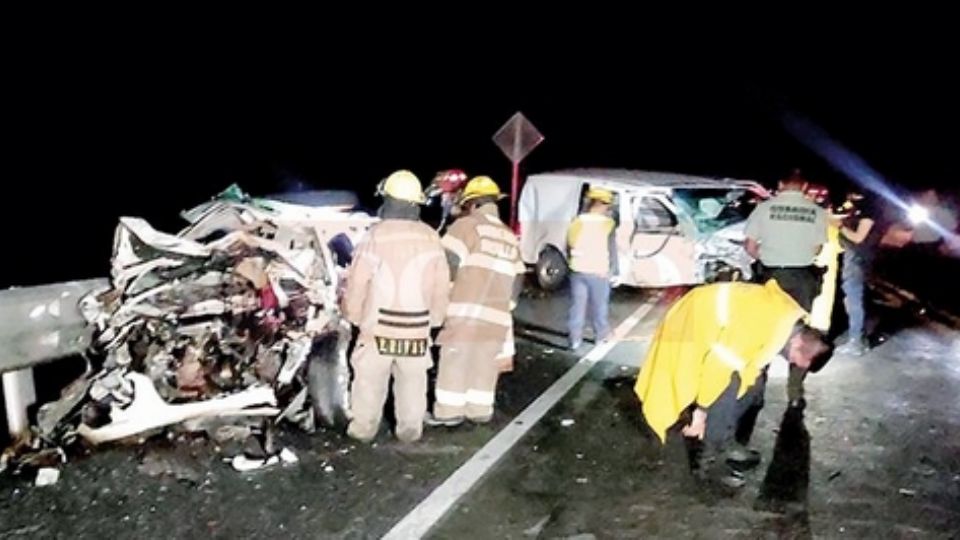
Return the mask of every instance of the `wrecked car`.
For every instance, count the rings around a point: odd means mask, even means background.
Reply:
[[[289,422],[311,432],[316,425],[339,426],[349,419],[347,350],[351,340],[351,327],[341,316],[338,305],[342,277],[350,251],[376,218],[341,207],[320,207],[248,197],[234,185],[214,199],[181,214],[189,224],[176,235],[157,231],[141,218],[122,217],[115,233],[109,288],[85,295],[78,306],[93,330],[87,373],[63,391],[61,399],[39,408],[37,435],[50,444],[63,445],[79,437],[94,445],[157,432],[169,427],[221,435],[240,425]],[[336,257],[332,245],[344,253]]]
[[[745,221],[757,202],[769,196],[762,186],[752,181],[697,177],[668,173],[619,170],[586,169],[530,175],[525,183],[518,202],[521,251],[524,262],[533,267],[539,285],[548,291],[560,286],[568,274],[566,240],[568,226],[580,210],[588,187],[601,187],[614,193],[613,217],[617,224],[616,237],[622,285],[638,287],[663,287],[694,284],[729,279],[749,279],[751,275],[751,259],[743,249]]]

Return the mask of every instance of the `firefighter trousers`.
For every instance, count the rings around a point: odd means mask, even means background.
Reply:
[[[354,378],[351,389],[351,401],[352,417],[346,434],[355,439],[369,441],[375,437],[379,428],[391,378],[393,378],[394,406],[397,424],[396,435],[399,440],[410,443],[421,438],[427,403],[427,371],[432,363],[429,355],[414,357],[402,357],[383,355],[378,352],[376,345],[360,342],[351,357],[351,362],[354,372]]]
[[[471,340],[443,344],[441,348],[436,389],[436,400],[434,408],[434,416],[438,419],[448,419],[465,418],[480,422],[488,421],[493,415],[496,386],[500,370],[497,358],[501,353],[504,345],[502,340]]]

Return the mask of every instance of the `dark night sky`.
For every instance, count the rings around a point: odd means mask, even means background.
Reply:
[[[317,187],[347,187],[369,196],[377,180],[396,168],[411,168],[425,180],[442,168],[463,167],[470,173],[488,173],[506,187],[510,167],[489,138],[512,113],[521,109],[548,138],[523,167],[528,172],[575,166],[625,167],[753,178],[769,184],[790,168],[800,165],[813,178],[837,185],[844,178],[791,138],[781,125],[778,110],[792,110],[810,118],[865,159],[892,182],[908,188],[932,184],[956,188],[955,151],[960,83],[952,82],[946,59],[951,49],[940,43],[910,50],[897,45],[840,52],[823,47],[734,67],[712,58],[673,59],[649,50],[645,56],[570,49],[533,50],[514,69],[499,51],[466,55],[453,64],[406,51],[353,57],[348,43],[320,44],[291,55],[262,56],[251,49],[175,54],[159,49],[129,55],[98,55],[84,49],[54,54],[41,63],[25,58],[16,68],[14,95],[6,104],[14,141],[8,148],[7,180],[25,190],[15,204],[31,213],[4,212],[8,260],[16,252],[18,264],[6,266],[0,287],[106,275],[114,225],[119,215],[141,215],[162,229],[176,231],[178,211],[203,201],[234,181],[256,194],[282,189],[284,178],[297,177]],[[30,223],[51,220],[64,226],[56,239]]]

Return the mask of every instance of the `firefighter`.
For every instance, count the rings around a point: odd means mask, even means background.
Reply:
[[[729,470],[714,466],[729,462],[747,466],[759,464],[759,453],[746,449],[755,421],[762,406],[768,364],[780,351],[791,365],[814,372],[818,371],[830,357],[832,348],[819,331],[798,323],[805,313],[801,306],[772,279],[763,285],[744,283],[718,283],[693,289],[672,306],[656,331],[635,385],[645,419],[661,442],[665,441],[667,430],[676,423],[688,408],[695,407],[691,422],[681,430],[685,436],[704,441],[698,473],[704,480],[719,481],[729,487],[739,487],[743,482]]]
[[[573,351],[581,346],[588,305],[597,342],[607,339],[610,334],[608,315],[611,284],[616,281],[618,272],[618,260],[615,235],[616,224],[609,215],[613,200],[613,192],[592,186],[587,192],[587,211],[575,218],[568,229],[567,240],[570,255],[569,264],[571,271],[571,305],[568,318],[569,346]]]
[[[445,233],[445,228],[449,221],[456,219],[464,213],[460,205],[464,189],[467,183],[467,177],[465,171],[458,169],[449,169],[437,173],[427,190],[428,199],[439,195],[442,209],[442,217],[437,229],[441,234]],[[496,358],[500,373],[512,372],[513,368],[515,351],[515,343],[513,337],[513,329],[512,324],[500,354]]]
[[[442,233],[449,220],[457,218],[460,212],[457,202],[467,181],[467,176],[464,171],[457,169],[449,169],[437,173],[427,190],[427,198],[431,199],[439,195],[441,208],[441,220],[436,229]]]
[[[428,419],[430,425],[456,426],[466,420],[476,423],[487,423],[493,416],[496,386],[507,342],[512,343],[512,312],[519,294],[524,267],[520,258],[517,238],[500,219],[496,202],[504,197],[496,183],[486,175],[472,178],[465,187],[459,203],[465,213],[451,225],[442,241],[448,257],[453,284],[445,324],[438,337],[441,346],[434,411]]]
[[[343,302],[343,312],[348,321],[359,328],[359,336],[351,358],[354,375],[351,397],[352,417],[347,432],[350,437],[363,441],[371,441],[378,431],[391,377],[393,378],[397,438],[404,442],[416,441],[421,437],[426,406],[427,371],[432,362],[429,353],[430,328],[441,326],[448,302],[449,290],[449,271],[439,235],[419,219],[421,205],[425,202],[420,181],[410,171],[398,171],[386,178],[378,190],[384,200],[379,212],[382,221],[372,226],[358,247],[349,270]]]

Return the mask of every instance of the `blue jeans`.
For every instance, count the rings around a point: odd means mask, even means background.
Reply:
[[[571,305],[568,320],[569,339],[571,343],[579,343],[582,339],[588,305],[595,336],[598,341],[609,337],[610,329],[608,318],[609,302],[611,287],[608,279],[604,277],[588,274],[573,272],[570,279],[571,283]]]
[[[844,255],[841,282],[841,286],[845,296],[844,305],[847,313],[849,325],[849,335],[851,340],[863,339],[865,334],[864,329],[865,320],[864,299],[865,262],[848,250]]]

